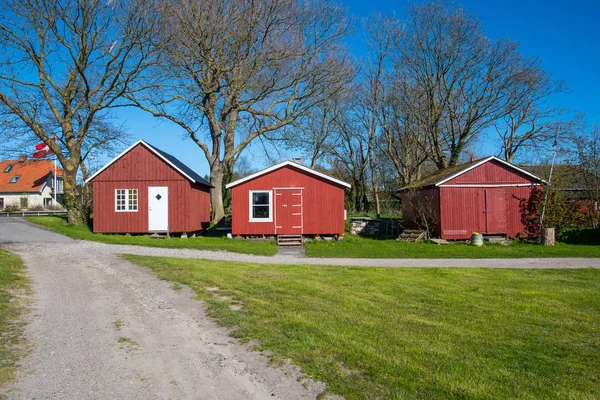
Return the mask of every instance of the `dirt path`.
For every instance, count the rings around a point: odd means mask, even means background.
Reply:
[[[27,399],[57,398],[62,399],[181,399],[188,398],[217,399],[293,399],[314,398],[325,389],[323,384],[311,382],[306,389],[302,382],[297,381],[293,368],[287,368],[290,376],[282,369],[269,366],[267,358],[237,343],[226,330],[217,326],[206,317],[200,302],[187,291],[175,292],[168,282],[159,280],[146,270],[123,260],[113,254],[109,247],[81,241],[63,243],[13,243],[5,246],[22,257],[33,280],[34,310],[30,316],[26,334],[34,348],[10,398]]]

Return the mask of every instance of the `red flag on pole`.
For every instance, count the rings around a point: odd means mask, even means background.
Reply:
[[[42,158],[52,153],[48,145],[47,145],[43,142],[35,145],[35,150],[32,157],[35,159],[40,158]],[[51,139],[55,142],[56,142],[56,136]]]

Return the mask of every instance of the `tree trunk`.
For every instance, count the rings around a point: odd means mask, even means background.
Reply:
[[[367,213],[369,212],[370,203],[369,202],[365,186],[363,186],[362,189],[362,212]]]
[[[544,228],[542,234],[542,244],[545,246],[554,246],[555,242],[555,229],[553,228]]]
[[[211,201],[212,223],[218,223],[225,215],[224,211],[223,198],[223,182],[224,172],[221,163],[217,162],[212,166],[210,173],[210,183],[214,186],[211,190],[211,195],[210,197]]]
[[[76,177],[78,171],[74,168],[64,168],[63,173],[63,184],[64,188],[63,201],[63,205],[67,210],[67,217],[68,223],[80,225],[81,224],[85,224],[87,217],[82,209],[82,202],[78,195]]]
[[[357,178],[353,178],[353,184],[351,189],[352,203],[351,208],[355,214],[359,212],[360,204],[359,181]]]
[[[378,181],[376,178],[375,166],[371,155],[370,165],[371,173],[372,188],[375,201],[376,205],[376,217],[377,219],[381,218],[381,214],[380,203],[378,188]]]
[[[90,184],[85,184],[82,189],[82,197],[83,201],[82,208],[85,218],[85,223],[92,228],[93,195],[93,186]],[[84,182],[88,179],[90,175],[88,171],[87,167],[83,161],[80,165],[81,172]]]

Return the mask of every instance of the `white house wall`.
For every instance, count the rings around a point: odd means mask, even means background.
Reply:
[[[43,193],[0,193],[0,199],[4,199],[4,207],[11,206],[21,207],[21,198],[26,197],[28,200],[28,204],[27,208],[31,208],[40,206],[44,207],[44,199],[53,199],[51,187],[46,186],[42,192]],[[59,200],[60,202],[60,195]]]

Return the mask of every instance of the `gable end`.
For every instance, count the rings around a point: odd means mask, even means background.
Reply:
[[[147,152],[153,155],[153,157],[190,182],[200,184],[209,187],[214,187],[197,174],[174,157],[148,144],[141,140],[139,140],[125,150],[86,180],[85,183],[89,183],[118,163],[118,161],[129,155],[138,148],[142,148]]]

